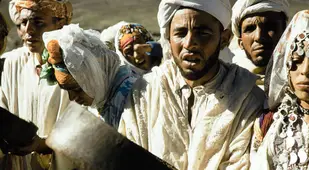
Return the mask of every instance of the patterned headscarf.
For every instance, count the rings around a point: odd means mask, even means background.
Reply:
[[[38,10],[49,10],[52,12],[52,16],[58,18],[65,19],[65,24],[69,24],[71,21],[73,14],[73,8],[71,3],[67,0],[12,0],[9,5],[9,10],[10,16],[13,22],[17,25],[21,23],[20,18],[22,9],[27,9],[35,11]]]
[[[119,38],[118,36],[119,42],[119,49],[121,49],[121,50],[126,46],[134,41],[136,36],[142,36],[146,42],[149,41],[153,41],[153,39],[151,35],[142,25],[134,23],[130,23],[132,24],[127,24],[122,26],[119,31]]]
[[[271,71],[271,74],[265,73],[270,76],[269,97],[269,107],[272,109],[278,106],[283,98],[285,93],[284,88],[289,85],[289,70],[293,64],[291,60],[292,58],[292,54],[296,52],[301,56],[309,56],[308,44],[309,40],[309,10],[305,10],[297,13],[293,18],[283,34],[274,51],[272,56],[273,60],[273,64],[272,69],[268,69],[267,72]]]

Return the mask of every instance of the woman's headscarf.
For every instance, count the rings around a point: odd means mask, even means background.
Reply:
[[[64,24],[69,24],[71,21],[73,14],[73,8],[71,3],[67,0],[11,0],[9,4],[9,13],[12,20],[18,26],[21,22],[20,17],[22,14],[22,9],[39,10],[49,10],[52,12],[52,16],[57,18],[64,19]]]
[[[139,35],[143,37],[146,42],[148,41],[152,41],[154,40],[151,34],[147,31],[145,27],[140,24],[136,23],[123,23],[123,24],[117,32],[116,36],[115,37],[115,46],[116,52],[120,57],[122,63],[130,66],[132,70],[138,74],[143,74],[148,71],[144,70],[143,70],[137,67],[132,64],[126,59],[121,51],[126,45],[131,43],[134,41],[134,37],[137,35]]]
[[[94,99],[92,107],[100,107],[106,102],[108,95],[109,90],[113,80],[118,70],[120,65],[120,61],[116,53],[108,49],[108,48],[100,39],[100,33],[93,30],[82,30],[79,26],[75,24],[70,24],[72,25],[64,26],[62,29],[50,32],[43,33],[43,38],[46,48],[48,48],[48,44],[53,40],[57,40],[62,50],[63,61],[66,67],[62,67],[54,68],[65,74],[69,74],[73,76],[73,77],[85,93],[89,96]]]
[[[296,37],[304,32],[309,30],[309,10],[305,10],[297,13],[293,18],[283,34],[276,47],[273,53],[273,64],[272,69],[268,69],[267,71],[271,71],[271,73],[266,73],[266,75],[270,75],[269,92],[269,107],[272,109],[276,108],[280,103],[284,96],[284,87],[289,85],[289,70],[288,66],[292,63],[289,63],[290,59],[291,53],[294,49],[291,49],[293,44]]]

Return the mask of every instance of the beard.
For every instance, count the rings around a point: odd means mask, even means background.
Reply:
[[[215,52],[210,56],[209,56],[207,61],[205,61],[205,64],[203,68],[198,70],[198,69],[191,68],[190,71],[185,71],[181,66],[179,63],[180,62],[178,59],[174,58],[174,60],[176,64],[180,70],[181,73],[184,78],[188,80],[194,80],[192,81],[198,80],[205,76],[209,71],[210,70],[215,66],[218,61],[219,56],[220,52],[220,42],[217,47]],[[201,53],[199,54],[203,54],[205,53]]]
[[[257,60],[253,60],[251,56],[250,58],[251,55],[245,50],[244,50],[247,57],[255,66],[259,67],[263,67],[267,66],[270,59],[270,57],[262,57],[262,59]]]

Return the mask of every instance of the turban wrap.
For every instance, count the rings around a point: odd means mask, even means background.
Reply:
[[[67,0],[11,0],[9,4],[9,13],[12,20],[17,26],[21,23],[20,16],[21,18],[21,13],[23,9],[36,10],[49,10],[52,12],[52,16],[57,18],[64,19],[65,19],[65,24],[69,24],[71,21],[73,15],[73,11],[72,4]]]
[[[248,15],[251,14],[263,12],[284,12],[286,16],[288,16],[289,4],[287,0],[237,0],[232,9],[232,30],[235,36],[240,37],[240,23],[243,18]]]

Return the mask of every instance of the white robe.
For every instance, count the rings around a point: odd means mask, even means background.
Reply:
[[[63,112],[69,103],[68,93],[65,91],[60,89],[58,85],[48,85],[45,79],[40,80],[35,67],[39,65],[39,63],[35,55],[29,51],[25,46],[4,54],[2,57],[6,58],[2,75],[2,84],[0,94],[0,106],[5,108],[11,112],[26,120],[31,121],[39,128],[37,134],[41,137],[46,137],[51,131],[54,124]],[[9,170],[20,170],[37,169],[32,167],[37,163],[36,159],[31,161],[32,158],[42,158],[37,156],[37,154],[30,154],[24,157],[14,156],[11,155],[4,158],[4,160],[11,162],[13,167],[5,167]]]
[[[246,70],[234,65],[221,64],[219,73],[208,83],[203,86],[198,86],[193,88],[194,96],[194,104],[192,108],[192,120],[190,125],[188,118],[188,99],[192,91],[185,82],[178,68],[173,61],[167,60],[162,66],[153,68],[152,73],[146,74],[143,79],[139,79],[135,84],[131,95],[129,98],[120,122],[119,132],[131,140],[180,170],[200,170],[205,169],[209,170],[222,169],[249,169],[249,145],[252,134],[252,126],[257,115],[263,107],[264,94],[255,84],[256,77]]]

